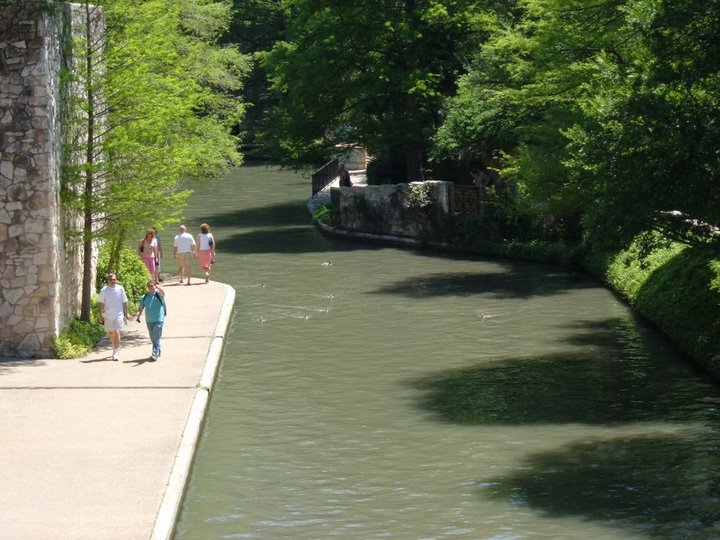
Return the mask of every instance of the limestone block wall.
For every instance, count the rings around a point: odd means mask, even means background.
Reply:
[[[415,238],[420,238],[427,231],[432,229],[440,216],[449,213],[453,186],[452,182],[426,181],[407,184],[356,186],[348,188],[332,188],[331,198],[339,202],[340,214],[340,227],[347,230],[376,234]]]
[[[69,5],[56,7],[49,11],[23,3],[0,6],[0,356],[40,357],[52,354],[52,341],[78,311],[78,270],[81,266],[76,250],[66,251],[64,223],[74,223],[62,210],[60,198],[62,151],[63,91],[61,69],[65,64],[64,47],[69,37]]]

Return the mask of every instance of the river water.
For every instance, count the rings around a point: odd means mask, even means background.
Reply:
[[[589,278],[546,266],[340,241],[325,237],[312,225],[304,204],[311,188],[307,177],[270,167],[245,165],[223,180],[206,185],[192,197],[186,222],[194,232],[201,221],[208,221],[219,244],[214,277],[237,289],[235,311],[176,532],[176,539],[557,539],[720,539],[720,392],[717,385],[692,367],[668,342],[640,321],[608,291]]]

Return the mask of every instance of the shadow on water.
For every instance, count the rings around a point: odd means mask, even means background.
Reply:
[[[540,273],[534,278],[529,278],[527,268],[519,267],[511,263],[497,261],[493,263],[502,268],[498,271],[465,273],[445,273],[411,277],[379,288],[375,293],[399,295],[415,298],[442,297],[448,295],[464,296],[486,294],[499,298],[522,298],[554,295],[565,291],[594,288],[598,286],[585,278],[576,278],[568,274],[562,279],[549,278],[547,272]]]
[[[507,475],[478,479],[479,496],[505,501],[512,505],[530,507],[552,517],[576,517],[615,526],[629,527],[649,537],[670,540],[681,538],[720,539],[720,420],[720,393],[715,382],[679,360],[677,354],[651,335],[650,331],[630,318],[575,323],[582,336],[569,339],[580,345],[580,352],[522,358],[503,358],[470,367],[436,373],[411,384],[423,392],[417,405],[441,421],[468,425],[545,426],[550,438],[554,429],[580,424],[617,428],[630,424],[646,423],[654,432],[628,437],[627,433],[571,443],[553,450],[530,454]]]
[[[704,383],[695,379],[688,380],[680,370],[671,368],[648,372],[647,367],[625,359],[599,358],[593,355],[565,353],[524,359],[500,359],[472,367],[439,373],[415,383],[416,387],[425,391],[419,405],[443,421],[465,424],[501,425],[555,424],[575,423],[614,426],[625,423],[651,421],[688,421],[688,412],[697,413],[692,409],[708,403],[687,401],[704,390],[705,395],[713,395],[714,386],[707,380],[705,389],[697,388]],[[712,400],[720,409],[720,398],[716,394]]]
[[[504,500],[513,505],[528,506],[539,510],[552,517],[580,516],[585,519],[634,528],[652,538],[674,540],[682,538],[720,539],[720,456],[718,450],[716,433],[680,433],[675,436],[669,435],[641,436],[570,444],[554,451],[538,453],[527,458],[520,468],[508,476],[481,480],[480,496]]]
[[[275,226],[284,227],[291,225],[309,224],[310,217],[304,205],[296,202],[285,202],[276,204],[217,213],[206,216],[206,221],[216,227],[235,227],[244,228],[271,227]]]
[[[527,358],[500,358],[473,366],[437,373],[412,384],[424,392],[419,405],[444,421],[467,424],[513,425],[578,423],[611,426],[629,422],[658,421],[684,422],[720,409],[720,391],[711,379],[699,373],[691,364],[678,361],[678,354],[655,335],[645,336],[649,331],[632,318],[574,323],[577,331],[562,340],[581,345],[577,353],[552,354]]]

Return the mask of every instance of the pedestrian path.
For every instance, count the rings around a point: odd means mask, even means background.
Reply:
[[[119,362],[111,361],[111,348],[106,338],[93,353],[71,360],[43,359],[0,359],[0,518],[0,539],[138,540],[170,538],[233,308],[235,292],[230,286],[215,282],[203,284],[200,278],[191,286],[182,285],[174,278],[164,282],[168,311],[162,339],[162,357],[156,362],[149,362],[151,348],[145,324],[131,320],[123,335]]]

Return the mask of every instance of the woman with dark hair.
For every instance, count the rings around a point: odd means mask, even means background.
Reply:
[[[209,278],[212,265],[215,261],[216,243],[207,223],[200,224],[200,227],[201,232],[198,234],[196,243],[198,247],[198,252],[199,262],[201,267],[205,273],[205,283],[209,283]]]

